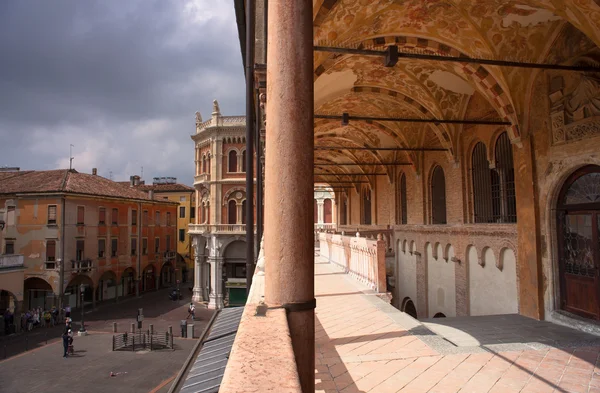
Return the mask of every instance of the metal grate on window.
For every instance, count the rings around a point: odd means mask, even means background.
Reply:
[[[499,136],[495,146],[495,153],[496,167],[493,172],[492,181],[493,194],[492,196],[494,209],[493,214],[493,222],[502,223],[517,223],[516,203],[514,166],[512,148],[508,134],[505,132]]]
[[[492,185],[492,173],[487,156],[485,143],[478,142],[473,150],[471,164],[472,162],[473,212],[473,222],[478,223],[489,223],[494,222],[495,189]]]

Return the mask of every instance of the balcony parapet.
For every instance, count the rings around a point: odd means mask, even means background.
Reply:
[[[188,227],[188,233],[192,235],[219,234],[246,234],[246,224],[191,224]],[[256,225],[254,225],[254,229],[256,232]]]
[[[208,182],[211,180],[211,175],[208,173],[203,173],[194,177],[194,184],[199,184],[203,183]]]
[[[349,274],[358,280],[362,282],[378,293],[386,293],[386,266],[385,262],[386,250],[386,243],[380,235],[377,240],[373,240],[362,237],[354,237],[335,234],[319,233],[320,255],[335,264],[341,267]]]
[[[219,390],[220,393],[261,392],[277,392],[302,393],[285,310],[281,309],[273,309],[267,310],[265,316],[256,316],[257,310],[264,295],[264,253],[261,249],[248,298]],[[255,366],[260,363],[260,367]]]
[[[0,255],[0,270],[3,269],[8,269],[23,268],[24,266],[24,257],[23,255],[15,254],[12,254],[8,255]]]

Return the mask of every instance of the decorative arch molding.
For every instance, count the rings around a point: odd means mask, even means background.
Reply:
[[[232,188],[225,193],[223,197],[223,206],[227,206],[227,204],[231,199],[235,199],[237,203],[238,199],[240,202],[246,199],[246,191],[245,187],[237,186]],[[231,195],[238,192],[240,192],[243,194],[241,198],[233,198],[235,197]]]

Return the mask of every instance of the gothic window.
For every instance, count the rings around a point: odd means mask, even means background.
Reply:
[[[242,169],[242,172],[246,172],[246,151],[244,150],[242,154],[242,161],[241,165]]]
[[[228,224],[236,224],[237,222],[237,210],[236,201],[231,199],[228,203]]]
[[[326,199],[324,200],[323,213],[324,214],[323,221],[325,223],[332,223],[332,203],[331,199]]]
[[[228,154],[228,172],[237,172],[237,153],[235,150],[231,150]]]
[[[347,225],[347,210],[348,208],[347,197],[344,193],[341,196],[342,204],[341,202],[340,215],[340,224],[343,225]]]
[[[503,132],[498,138],[495,145],[495,160],[496,162],[495,169],[492,174],[492,186],[491,184],[492,194],[493,222],[502,223],[517,223],[516,209],[515,180],[512,147],[507,133]]]
[[[446,195],[445,178],[443,170],[440,166],[436,166],[433,171],[431,181],[431,224],[447,224],[446,211]]]
[[[406,175],[402,172],[396,184],[396,223],[405,225],[407,222],[407,198],[406,179]]]
[[[207,165],[206,156],[204,155],[202,159],[202,173],[206,173],[207,171]]]
[[[369,225],[371,224],[371,191],[368,187],[363,189],[362,198],[362,209],[363,207],[362,216],[362,224]]]
[[[492,186],[492,174],[487,157],[487,150],[485,144],[480,142],[476,144],[471,157],[473,208],[473,222],[478,223],[488,223],[493,222],[493,209]]]

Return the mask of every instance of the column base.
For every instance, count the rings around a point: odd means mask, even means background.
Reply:
[[[204,300],[203,295],[204,289],[200,287],[194,287],[193,290],[192,302],[203,302]]]
[[[216,296],[212,294],[211,293],[209,300],[209,302],[207,308],[210,309],[220,309],[224,308],[223,298],[221,294]]]

